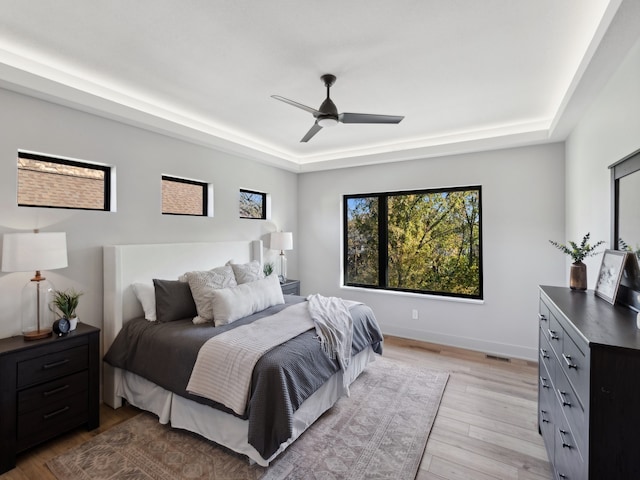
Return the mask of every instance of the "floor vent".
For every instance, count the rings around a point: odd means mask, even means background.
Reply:
[[[487,359],[496,360],[504,362],[509,362],[511,361],[510,358],[498,356],[496,355],[486,354],[485,356]]]

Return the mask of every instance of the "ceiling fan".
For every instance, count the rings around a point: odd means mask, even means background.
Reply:
[[[355,113],[339,113],[334,103],[330,98],[330,87],[336,82],[336,77],[331,74],[325,74],[320,77],[327,89],[327,96],[319,108],[315,109],[278,95],[272,95],[272,98],[276,99],[311,113],[315,119],[315,123],[300,141],[307,142],[324,127],[334,126],[338,123],[353,124],[398,124],[405,116],[400,116],[371,114]]]

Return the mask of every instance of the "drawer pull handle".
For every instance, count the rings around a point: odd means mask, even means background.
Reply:
[[[66,406],[56,411],[52,412],[48,414],[44,414],[43,417],[44,420],[48,420],[49,419],[65,412],[69,410],[71,408],[68,406]]]
[[[544,410],[541,410],[541,419],[543,423],[549,423],[549,420],[545,418],[545,416],[548,412]]]
[[[546,378],[544,377],[540,377],[540,383],[543,388],[550,388],[548,384],[546,382]]]
[[[540,351],[540,353],[543,359],[548,359],[550,358],[547,352],[547,350],[541,348]]]
[[[542,314],[538,314],[539,321],[547,321],[547,320],[546,316]]]
[[[67,384],[51,390],[44,392],[43,391],[43,396],[46,397],[58,393],[67,389],[71,386]]]
[[[562,443],[562,448],[569,448],[569,449],[573,448],[573,446],[565,440],[565,436],[568,432],[562,429],[559,429],[559,431]]]
[[[550,329],[547,329],[547,330],[549,334],[551,339],[554,340],[559,340],[559,335],[558,337],[557,332]]]
[[[53,368],[69,363],[70,360],[68,358],[59,361],[46,364],[44,364],[42,368],[46,370],[47,369]]]
[[[569,402],[566,398],[566,396],[567,392],[559,390],[558,388],[558,393],[559,393],[562,405],[562,406],[566,406],[571,407],[571,402]]]
[[[569,369],[571,369],[572,368],[577,370],[577,365],[572,363],[572,360],[571,355],[568,355],[563,353],[562,356]]]

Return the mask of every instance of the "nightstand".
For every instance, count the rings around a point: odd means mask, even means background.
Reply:
[[[281,287],[283,294],[300,295],[300,280],[288,279],[283,283],[281,283]]]
[[[0,474],[15,467],[16,454],[36,445],[82,425],[91,430],[99,427],[99,329],[79,322],[77,329],[64,336],[55,336],[45,339],[27,342],[20,336],[0,339]]]

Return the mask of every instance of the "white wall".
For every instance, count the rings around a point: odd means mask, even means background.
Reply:
[[[78,310],[81,321],[102,327],[102,245],[122,243],[145,243],[263,239],[268,247],[268,233],[280,229],[297,232],[297,179],[296,174],[150,132],[68,108],[0,89],[0,234],[39,228],[43,231],[63,231],[67,233],[69,268],[46,272],[46,276],[59,289],[74,287],[85,292]],[[21,149],[115,165],[117,178],[117,212],[101,212],[21,207],[16,206],[17,149]],[[169,216],[161,216],[161,174],[169,174],[213,182],[215,218]],[[33,273],[0,273],[0,338],[20,333],[20,291]],[[272,198],[272,221],[238,219],[238,192],[241,187],[270,193]],[[290,277],[297,276],[297,251],[288,252]],[[278,252],[266,251],[265,257]]]
[[[537,359],[538,284],[563,284],[565,276],[564,256],[548,243],[549,239],[562,240],[564,236],[564,144],[545,145],[364,167],[301,174],[299,181],[299,268],[303,293],[321,293],[363,301],[372,307],[385,333],[504,355],[532,359]],[[340,287],[341,255],[341,195],[346,194],[395,191],[422,188],[473,185],[482,185],[482,207],[484,266],[484,303],[474,303],[448,300],[420,295],[398,294]],[[411,309],[418,309],[419,320],[411,320]]]
[[[566,239],[579,239],[588,231],[592,232],[592,240],[605,240],[609,246],[611,224],[610,171],[607,167],[640,148],[640,41],[638,41],[629,53],[624,61],[574,129],[566,142]],[[588,279],[589,287],[593,289],[602,255],[589,258],[587,263],[589,271]]]

